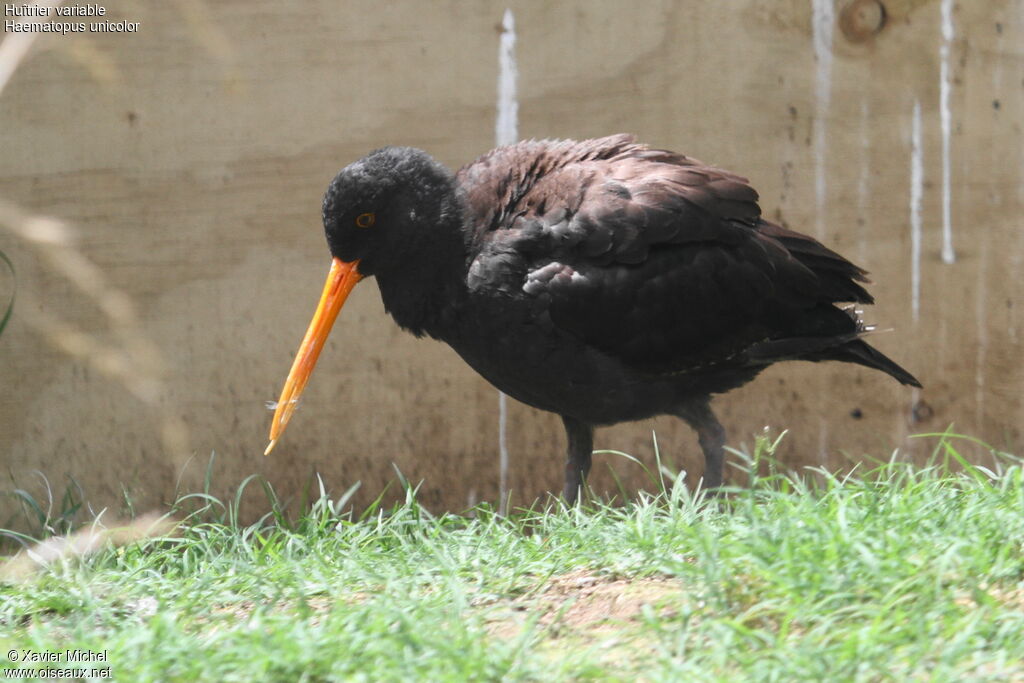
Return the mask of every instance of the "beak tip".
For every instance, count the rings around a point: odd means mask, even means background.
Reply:
[[[271,439],[264,453],[265,457],[269,455],[277,443],[277,439]]]

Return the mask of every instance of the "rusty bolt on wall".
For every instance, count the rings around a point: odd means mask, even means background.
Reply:
[[[871,40],[882,31],[886,23],[887,15],[884,4],[879,0],[853,0],[846,4],[840,12],[839,23],[841,31],[850,42],[857,43],[864,43]]]

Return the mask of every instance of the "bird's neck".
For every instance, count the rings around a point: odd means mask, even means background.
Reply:
[[[464,226],[467,214],[463,200],[453,192],[446,200],[445,210],[441,212],[442,220],[423,226],[402,244],[402,256],[391,261],[376,274],[384,307],[399,326],[418,336],[428,335],[440,339],[446,339],[455,331],[458,318],[468,297],[466,280],[470,247],[469,238],[470,230]]]

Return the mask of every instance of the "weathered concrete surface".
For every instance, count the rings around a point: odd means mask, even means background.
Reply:
[[[425,503],[453,509],[497,496],[497,395],[444,345],[403,335],[383,313],[373,282],[358,287],[332,336],[300,412],[271,459],[262,457],[269,415],[263,404],[277,395],[329,264],[318,218],[321,192],[338,168],[384,143],[416,145],[455,167],[492,147],[500,3],[306,2],[300,14],[284,2],[237,0],[212,3],[127,3],[110,14],[142,23],[137,34],[54,37],[26,63],[0,98],[0,197],[73,223],[80,235],[78,250],[138,307],[141,331],[158,345],[168,372],[152,407],[89,362],[53,347],[40,312],[103,340],[113,339],[106,317],[35,246],[0,230],[0,246],[18,265],[19,308],[0,340],[0,462],[9,482],[43,496],[38,470],[59,494],[73,476],[96,509],[117,504],[123,485],[142,509],[199,486],[211,451],[216,453],[213,493],[229,496],[246,474],[263,473],[284,496],[297,496],[315,471],[337,492],[360,479],[365,502],[393,477],[392,462],[419,488]],[[865,455],[925,457],[933,444],[907,435],[955,427],[1020,453],[1022,404],[1020,268],[1024,259],[1022,156],[1024,2],[952,3],[953,37],[949,42],[951,217],[956,263],[942,263],[941,1],[887,0],[887,24],[873,34],[870,2],[852,20],[836,0],[833,22],[813,31],[811,0],[745,0],[731,3],[512,2],[518,29],[520,132],[523,137],[588,137],[623,131],[750,176],[767,215],[814,235],[871,270],[878,304],[866,316],[885,331],[872,342],[918,375],[927,388],[918,395],[878,373],[840,364],[778,366],[717,404],[733,445],[749,444],[763,425],[789,429],[782,458],[791,466],[842,466]],[[510,417],[511,487],[519,504],[561,484],[563,437],[558,419],[513,403]],[[652,465],[652,428],[666,460],[699,474],[696,439],[685,426],[663,419],[599,431],[597,447],[631,452]],[[911,165],[914,101],[920,102],[923,182],[918,316],[914,316]],[[597,456],[596,487],[613,489],[610,467],[631,487],[645,482],[638,467],[613,456]],[[168,418],[188,427],[189,446],[167,446],[158,435]]]

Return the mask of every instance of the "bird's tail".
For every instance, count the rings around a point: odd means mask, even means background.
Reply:
[[[921,388],[921,384],[913,375],[866,342],[861,337],[874,331],[874,327],[865,324],[856,309],[849,307],[840,309],[831,306],[826,309],[819,309],[818,314],[797,335],[763,341],[746,349],[746,358],[753,363],[770,363],[782,360],[835,361],[849,362],[885,372],[903,384]]]
[[[861,339],[856,339],[822,352],[810,360],[835,360],[855,363],[885,372],[903,384],[921,388],[921,383],[913,375],[879,351]]]

